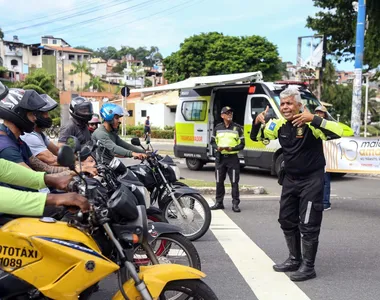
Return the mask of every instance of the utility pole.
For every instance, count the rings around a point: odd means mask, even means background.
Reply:
[[[360,127],[361,123],[360,118],[361,107],[362,93],[362,74],[364,51],[364,39],[366,23],[366,0],[359,0],[358,7],[357,20],[356,39],[355,62],[355,76],[353,88],[352,106],[351,123],[351,127],[354,131],[354,136],[360,136]]]

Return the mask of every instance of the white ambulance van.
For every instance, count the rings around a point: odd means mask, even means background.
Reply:
[[[273,175],[277,175],[283,160],[282,151],[278,140],[271,141],[266,145],[262,142],[255,142],[250,139],[250,133],[255,117],[269,106],[268,118],[282,118],[279,108],[280,104],[279,94],[289,85],[295,85],[299,89],[303,103],[312,111],[322,103],[308,90],[306,85],[299,82],[280,82],[276,83],[263,81],[261,72],[248,73],[190,78],[181,82],[155,88],[148,88],[143,91],[155,91],[175,89],[179,89],[179,102],[177,106],[175,125],[175,132],[174,153],[176,157],[185,158],[187,167],[192,170],[199,170],[206,164],[215,160],[210,142],[214,127],[221,121],[220,113],[223,106],[230,106],[234,111],[233,120],[244,128],[245,148],[239,154],[242,165],[269,170]],[[339,123],[344,130],[344,136],[353,136],[353,130],[343,123]],[[330,114],[329,119],[333,120]]]

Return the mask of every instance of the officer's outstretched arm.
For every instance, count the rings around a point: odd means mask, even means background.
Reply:
[[[270,119],[268,123],[264,124],[258,123],[260,124],[255,124],[253,121],[252,128],[250,135],[251,140],[256,141],[261,141],[265,139],[273,140],[278,138],[278,131],[282,124],[283,124],[282,120],[274,119]]]
[[[339,138],[343,135],[343,128],[336,122],[327,120],[322,118],[318,116],[315,116],[310,124],[311,125],[310,127],[313,132],[313,135],[317,138],[324,140],[338,139]]]

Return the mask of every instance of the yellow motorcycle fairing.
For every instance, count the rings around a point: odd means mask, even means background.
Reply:
[[[144,281],[153,299],[155,300],[159,297],[167,283],[177,280],[196,279],[200,279],[206,277],[204,273],[196,269],[189,267],[181,265],[173,264],[161,264],[163,265],[141,266],[140,269],[139,278]],[[141,295],[135,286],[135,282],[131,279],[122,285],[126,294],[130,300],[136,300],[141,299]],[[124,300],[124,298],[119,290],[118,293],[111,300]]]
[[[120,268],[117,265],[103,256],[95,241],[87,234],[75,228],[69,226],[64,222],[47,223],[34,218],[19,218],[8,223],[0,229],[0,260],[2,269],[27,282],[35,287],[47,297],[54,299],[78,299],[78,294]]]

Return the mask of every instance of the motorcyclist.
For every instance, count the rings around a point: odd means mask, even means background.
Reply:
[[[94,114],[92,118],[88,123],[88,128],[90,132],[91,135],[98,127],[100,123],[101,124],[99,117],[97,114]]]
[[[87,212],[90,207],[86,198],[76,193],[53,194],[26,192],[4,187],[0,187],[0,193],[2,196],[0,202],[0,213],[5,214],[29,216],[42,216],[46,206],[75,206],[80,208],[83,212]],[[58,177],[40,172],[36,172],[12,162],[0,158],[0,181],[6,183],[10,183],[37,190],[48,187],[52,187],[63,190],[66,188],[71,179],[71,176],[64,176]]]
[[[57,173],[57,176],[74,175],[76,174],[65,167],[50,166],[46,164],[32,154],[28,145],[19,138],[24,132],[29,133],[33,131],[38,112],[42,108],[46,105],[46,101],[33,90],[10,89],[8,95],[0,101],[0,118],[4,120],[4,124],[0,124],[0,158],[15,162],[25,167],[30,168],[36,171],[43,171],[50,174]],[[28,190],[19,186],[12,186],[17,189]],[[90,167],[87,172],[94,172]]]
[[[87,98],[81,97],[77,97],[71,100],[70,107],[70,113],[71,117],[66,125],[61,128],[58,141],[59,147],[64,144],[69,136],[73,136],[77,137],[81,145],[82,146],[91,140],[91,135],[89,130],[87,126],[93,115],[93,107],[91,102]]]
[[[46,101],[46,105],[40,109],[36,114],[36,118],[34,130],[32,133],[26,133],[20,137],[29,147],[33,155],[42,161],[49,165],[59,165],[57,161],[57,157],[59,149],[56,144],[49,139],[44,133],[44,130],[51,127],[53,122],[48,113],[58,107],[58,103],[49,96],[45,94],[42,95],[39,95]]]
[[[121,107],[115,104],[111,103],[105,103],[100,110],[100,114],[104,122],[95,131],[92,136],[95,143],[100,141],[104,148],[100,147],[97,150],[97,155],[100,160],[106,163],[108,163],[112,160],[114,156],[121,157],[132,157],[142,159],[147,156],[145,155],[143,150],[132,145],[126,142],[119,137],[118,133],[121,122],[120,118],[125,115],[130,115],[121,108]]]

